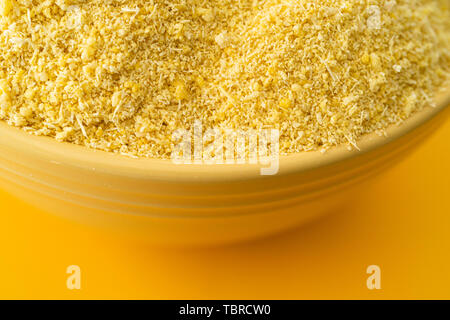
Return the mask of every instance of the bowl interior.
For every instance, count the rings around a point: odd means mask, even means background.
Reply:
[[[120,176],[147,178],[168,181],[212,181],[216,182],[225,181],[239,181],[264,178],[260,173],[261,165],[246,164],[216,165],[175,164],[171,160],[149,159],[142,158],[138,159],[125,156],[91,149],[81,146],[58,142],[51,138],[34,136],[0,122],[0,136],[4,143],[12,143],[15,147],[49,162],[93,170]],[[387,135],[383,136],[373,133],[362,137],[357,143],[360,150],[353,149],[349,150],[347,146],[338,146],[324,153],[317,151],[279,156],[279,175],[284,175],[301,172],[317,168],[348,159],[371,151],[395,140],[409,133],[442,113],[450,103],[450,87],[436,95],[436,107],[428,107],[421,111],[416,113],[400,125],[389,126],[386,131]]]

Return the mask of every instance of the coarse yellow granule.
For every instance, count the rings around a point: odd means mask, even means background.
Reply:
[[[288,153],[330,148],[339,144],[354,145],[362,135],[399,123],[431,102],[434,94],[450,76],[450,13],[449,0],[146,0],[0,0],[0,119],[31,133],[103,150],[136,156],[167,158],[173,148],[172,133],[179,129],[190,129],[196,121],[201,121],[204,129],[216,127],[245,130],[270,127],[280,130],[280,152]]]

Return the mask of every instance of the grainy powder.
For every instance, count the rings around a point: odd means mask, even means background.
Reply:
[[[168,0],[0,0],[0,118],[31,133],[108,151],[137,156],[167,158],[173,148],[172,133],[178,129],[189,129],[197,119],[207,128],[217,127],[247,130],[268,127],[280,129],[280,151],[285,153],[324,149],[340,144],[354,145],[359,137],[402,121],[412,113],[431,103],[434,93],[449,78],[450,60],[450,13],[448,0]]]

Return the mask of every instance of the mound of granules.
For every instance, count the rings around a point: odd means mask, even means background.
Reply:
[[[179,129],[190,129],[195,121],[201,121],[204,128],[256,129],[269,127],[280,130],[280,152],[287,153],[326,149],[341,144],[357,146],[357,140],[364,134],[383,130],[390,125],[400,123],[414,112],[432,104],[434,94],[450,77],[450,12],[448,0],[152,0],[0,0],[0,119],[34,134],[53,137],[58,140],[133,156],[168,158],[174,146],[172,133]]]

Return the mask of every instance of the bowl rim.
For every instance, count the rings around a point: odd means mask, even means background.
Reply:
[[[63,142],[58,142],[54,138],[43,136],[37,136],[1,121],[0,126],[1,143],[6,144],[25,153],[27,157],[36,157],[56,165],[68,167],[75,167],[79,169],[100,172],[107,175],[124,176],[132,178],[173,182],[231,182],[274,177],[269,175],[265,176],[260,174],[261,165],[247,164],[225,164],[221,165],[195,164],[176,164],[169,160],[149,158],[134,158],[119,154],[94,149],[84,146]],[[392,125],[385,129],[386,135],[382,136],[376,133],[365,134],[357,142],[359,150],[355,148],[348,150],[348,146],[342,145],[334,147],[324,153],[320,151],[311,151],[286,155],[280,155],[279,160],[280,171],[274,176],[281,176],[304,172],[354,158],[379,148],[396,140],[420,127],[444,111],[450,104],[450,87],[446,86],[437,93],[434,107],[429,106],[415,113],[399,125]]]

